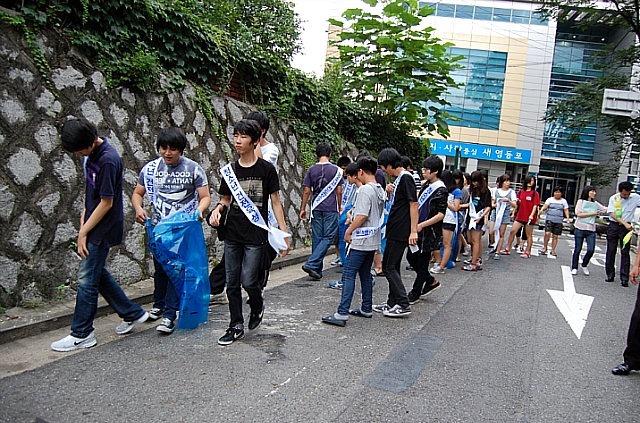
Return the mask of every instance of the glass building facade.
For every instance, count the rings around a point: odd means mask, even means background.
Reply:
[[[443,3],[423,2],[419,2],[419,6],[421,7],[426,5],[435,10],[434,16],[455,18],[462,19],[470,19],[486,21],[505,22],[517,23],[529,25],[548,25],[547,21],[534,11],[492,7],[485,7],[470,5]]]
[[[604,60],[597,54],[605,48],[607,38],[606,34],[593,33],[589,34],[572,32],[559,28],[556,37],[548,100],[549,105],[558,100],[571,95],[570,91],[579,83],[590,81],[604,73],[593,66]],[[563,126],[561,122],[545,125],[542,149],[542,157],[554,157],[577,160],[593,161],[597,127],[596,123],[589,125],[580,132],[575,133]]]
[[[458,88],[450,88],[445,98],[450,104],[443,109],[458,120],[448,120],[448,125],[482,129],[498,130],[499,128],[507,60],[507,52],[502,52],[456,48],[450,48],[449,53],[454,56],[461,56],[465,58],[457,62],[463,67],[451,72],[452,78],[462,86]]]

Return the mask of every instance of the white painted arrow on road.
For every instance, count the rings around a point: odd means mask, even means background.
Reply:
[[[564,291],[551,290],[547,290],[567,322],[579,340],[586,324],[589,312],[594,299],[593,297],[576,293],[571,270],[568,266],[561,266],[564,286]]]

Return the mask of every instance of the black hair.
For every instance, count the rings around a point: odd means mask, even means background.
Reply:
[[[252,111],[244,118],[254,120],[259,124],[262,130],[268,131],[270,126],[270,121],[268,117],[264,112],[260,111]]]
[[[355,176],[358,174],[359,168],[357,163],[353,162],[354,163],[349,163],[346,167],[345,171],[346,175],[351,176]]]
[[[631,182],[627,181],[622,181],[618,186],[618,191],[620,192],[624,190],[625,191],[629,191],[630,193],[633,189],[633,185]]]
[[[555,193],[557,191],[561,192],[561,194],[564,193],[564,187],[562,186],[556,186],[555,188],[554,186],[553,192]]]
[[[385,148],[379,153],[378,158],[378,162],[379,166],[390,166],[394,169],[402,167],[402,161],[401,156],[396,149],[392,148]]]
[[[356,163],[361,157],[367,156],[371,156],[370,152],[367,150],[360,150],[359,154],[358,154],[355,159]]]
[[[316,145],[316,156],[319,158],[324,156],[325,157],[330,157],[332,153],[332,148],[329,143],[323,142],[321,142]]]
[[[246,135],[251,138],[252,143],[256,143],[260,140],[261,134],[261,129],[259,124],[257,121],[249,119],[242,119],[234,125],[234,135],[239,134]]]
[[[74,153],[92,146],[95,141],[98,137],[97,129],[95,125],[84,118],[74,118],[67,121],[63,126],[61,132],[61,142],[62,146],[66,151]]]
[[[462,171],[458,169],[456,169],[452,171],[452,173],[454,180],[458,180],[458,188],[462,189],[464,186],[464,176]]]
[[[437,173],[439,179],[441,177],[444,166],[442,159],[436,155],[431,155],[424,159],[423,164],[423,168],[429,169],[431,173]]]
[[[366,155],[361,157],[357,160],[357,164],[358,168],[366,173],[371,175],[375,175],[378,169],[378,163],[376,159],[369,155]]]
[[[534,183],[532,187],[532,190],[535,190],[536,186],[535,181],[535,176],[531,175],[533,174],[529,174],[527,175],[526,175],[523,181],[522,188],[522,190],[527,190],[529,183],[533,180]]]
[[[588,185],[584,187],[579,198],[580,199],[586,201],[591,201],[590,196],[589,198],[589,193],[591,190],[595,190],[595,187],[592,185]]]
[[[497,184],[499,188],[502,188],[502,186],[506,181],[510,181],[511,179],[510,175],[506,174],[502,174],[497,180]]]
[[[157,151],[159,151],[160,147],[168,148],[175,148],[179,150],[182,155],[186,147],[187,141],[186,137],[183,131],[176,127],[168,127],[161,130],[157,137],[156,146]]]
[[[345,156],[341,156],[338,160],[337,162],[337,166],[340,167],[346,166],[345,167],[351,163],[351,159],[350,158]]]
[[[405,169],[409,169],[409,168],[413,169],[413,164],[411,160],[408,156],[404,155],[405,156],[401,156],[402,165]]]
[[[486,178],[483,171],[477,170],[471,173],[471,192],[476,195],[483,193],[487,189],[487,185]],[[473,182],[477,182],[477,186],[473,186]]]
[[[471,176],[468,172],[464,172],[463,175],[466,181],[467,185],[471,185]]]
[[[448,170],[443,170],[441,174],[441,179],[444,183],[449,193],[453,192],[454,190],[458,188],[458,184],[456,183],[452,172]]]

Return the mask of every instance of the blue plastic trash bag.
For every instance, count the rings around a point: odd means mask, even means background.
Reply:
[[[162,266],[173,284],[180,299],[178,329],[194,329],[201,323],[206,323],[208,315],[209,296],[210,292],[207,251],[202,226],[198,219],[198,214],[191,215],[181,212],[160,220],[154,227],[147,218],[147,229],[149,236],[149,247],[154,257]]]

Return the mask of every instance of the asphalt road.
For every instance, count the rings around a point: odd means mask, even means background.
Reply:
[[[351,318],[344,328],[322,324],[320,318],[336,311],[341,291],[326,288],[328,282],[340,277],[336,268],[325,271],[325,278],[318,283],[300,275],[267,290],[264,324],[227,348],[216,344],[229,322],[226,306],[213,307],[208,324],[190,332],[177,332],[167,337],[158,336],[153,326],[75,354],[54,356],[57,360],[0,381],[0,422],[256,422],[640,422],[640,407],[636,398],[640,385],[640,371],[627,377],[613,376],[609,370],[620,362],[629,320],[635,300],[636,287],[604,282],[604,241],[599,241],[590,276],[574,275],[571,283],[563,278],[561,265],[569,266],[574,238],[563,234],[558,247],[558,258],[534,257],[525,260],[513,253],[497,261],[485,259],[484,271],[466,273],[457,268],[438,276],[443,287],[413,306],[411,316],[397,320],[374,314],[373,319]],[[548,290],[563,291],[572,285],[577,293],[593,298],[584,328],[577,334],[564,317]],[[384,302],[388,291],[385,278],[377,278],[373,302]],[[404,271],[405,286],[410,287],[414,273]],[[48,343],[28,347],[47,350]],[[24,342],[10,348],[26,348]]]

